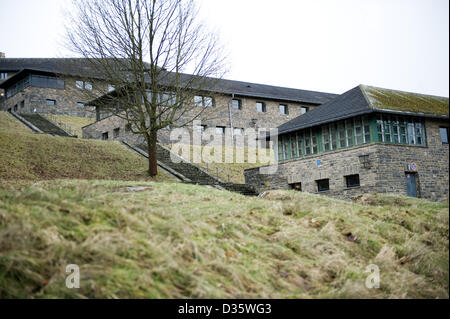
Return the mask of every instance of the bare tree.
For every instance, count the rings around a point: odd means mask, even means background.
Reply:
[[[91,66],[108,85],[91,91],[86,90],[93,100],[92,104],[104,112],[111,113],[127,121],[132,132],[144,135],[148,148],[149,162],[148,173],[152,176],[157,175],[157,159],[156,148],[158,131],[174,124],[178,126],[186,125],[206,111],[207,107],[199,108],[193,103],[194,95],[213,89],[217,79],[221,77],[224,69],[224,59],[216,37],[213,33],[207,32],[202,24],[197,21],[198,10],[192,0],[77,0],[73,2],[76,9],[67,28],[67,37],[70,49],[90,61]]]

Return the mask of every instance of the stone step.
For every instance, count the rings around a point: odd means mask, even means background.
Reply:
[[[171,160],[171,151],[158,144],[157,147],[157,154],[158,160],[175,171],[192,180],[188,183],[203,185],[215,186],[220,188],[250,196],[256,196],[258,195],[253,188],[247,185],[243,184],[226,183],[221,180],[216,178],[193,164],[183,159],[178,163]],[[145,144],[135,145],[144,151],[148,151]]]

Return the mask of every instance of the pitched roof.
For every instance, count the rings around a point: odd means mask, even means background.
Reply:
[[[278,134],[282,134],[339,120],[373,112],[381,112],[429,117],[449,118],[449,98],[394,90],[386,89],[363,85],[360,85],[317,107],[310,111],[291,120],[278,127]]]
[[[274,86],[247,82],[222,79],[213,79],[215,83],[213,91],[228,94],[233,93],[237,95],[267,99],[276,99],[285,101],[300,102],[312,104],[322,104],[329,101],[338,95],[335,94]],[[0,60],[0,72],[4,72],[37,71],[76,76],[98,78],[103,78],[102,74],[92,67],[87,59],[78,58],[4,58]],[[11,78],[2,83],[3,86],[7,84],[6,81],[14,80]],[[184,76],[188,77],[192,75],[185,74]]]

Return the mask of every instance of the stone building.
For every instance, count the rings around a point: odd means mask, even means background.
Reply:
[[[96,96],[103,95],[112,89],[99,73],[90,64],[86,59],[68,58],[0,58],[0,90],[2,90],[3,98],[0,102],[0,110],[23,113],[48,113],[87,117],[95,117],[95,108],[86,106],[86,102]]]
[[[360,85],[305,114],[279,126],[277,149],[278,169],[276,174],[268,175],[261,174],[258,167],[244,171],[246,182],[261,191],[269,189],[293,189],[343,198],[349,198],[363,193],[374,192],[386,192],[438,200],[448,199],[449,187],[449,150],[448,141],[449,119],[449,98],[384,89],[364,85]]]
[[[218,141],[225,136],[226,131],[232,133],[235,138],[243,135],[245,128],[274,128],[305,113],[335,97],[335,94],[279,87],[260,84],[220,79],[215,81],[214,89],[205,90],[192,97],[191,106],[196,106],[188,110],[173,126],[177,125],[195,117],[196,108],[206,109],[198,119],[202,121],[196,129],[203,131],[209,128],[213,128]],[[96,122],[83,128],[83,137],[98,139],[116,139],[125,140],[131,143],[136,143],[139,137],[133,135],[127,127],[126,121],[115,116],[103,116],[104,112],[99,112],[100,119]],[[161,130],[159,138],[168,141],[170,130]]]

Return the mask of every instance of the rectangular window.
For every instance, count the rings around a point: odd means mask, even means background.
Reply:
[[[297,191],[302,191],[302,185],[299,181],[298,183],[295,183],[289,184],[290,188]]]
[[[280,114],[283,115],[288,115],[288,106],[284,104],[280,104],[279,106]]]
[[[81,89],[92,90],[93,86],[92,87],[92,83],[84,81],[78,80],[77,80],[75,84],[76,84],[76,88]]]
[[[20,103],[20,108],[23,109],[25,105],[25,101],[23,99]]]
[[[7,79],[7,73],[0,73],[0,79],[2,80]]]
[[[304,152],[303,147],[303,134],[301,132],[297,132],[297,142],[298,156],[303,156]]]
[[[46,105],[51,106],[55,106],[56,104],[56,100],[50,99],[46,99]]]
[[[266,112],[266,106],[264,102],[256,102],[256,106],[257,112],[263,113]]]
[[[310,155],[311,153],[311,142],[310,133],[309,131],[305,131],[304,134],[305,151],[305,155]]]
[[[84,82],[82,81],[78,81],[77,79],[76,84],[76,88],[81,89],[85,88],[84,87]]]
[[[354,131],[355,141],[355,145],[360,145],[364,143],[363,130],[362,122],[360,117],[358,117],[354,119]]]
[[[16,112],[18,111],[18,105],[16,105],[18,104],[14,105],[13,109],[15,113]]]
[[[206,129],[206,125],[197,125],[196,128],[197,132],[201,133],[205,131]]]
[[[352,146],[353,144],[353,121],[351,120],[346,120],[345,123],[346,130],[347,146]]]
[[[241,128],[234,128],[233,133],[235,136],[239,136],[243,135],[243,129]]]
[[[297,134],[294,133],[291,137],[291,158],[294,158],[298,157],[298,147],[297,138]]]
[[[237,110],[241,110],[242,106],[242,103],[240,99],[232,99],[232,108]]]
[[[384,142],[388,142],[388,143],[392,142],[391,124],[391,121],[386,119],[383,122],[384,138]]]
[[[370,143],[371,140],[370,135],[370,125],[369,118],[366,116],[365,116],[361,119],[363,120],[364,138],[364,143]]]
[[[377,117],[377,128],[378,140],[379,142],[383,142],[384,141],[384,137],[383,124],[382,117],[383,116],[379,115]]]
[[[120,132],[120,128],[115,128],[113,131],[113,137],[116,138],[118,137]]]
[[[330,150],[330,140],[329,129],[328,125],[324,125],[322,128],[322,135],[323,151],[325,151],[325,152]]]
[[[308,108],[306,107],[301,107],[300,109],[300,113],[303,114],[305,114],[308,110]]]
[[[400,138],[400,143],[402,144],[406,144],[408,143],[407,134],[406,123],[402,118],[399,124]]]
[[[318,153],[318,146],[316,132],[313,130],[311,130],[312,146],[312,153],[314,154]]]
[[[347,146],[346,142],[347,140],[346,135],[346,131],[344,122],[340,122],[338,125],[338,134],[339,148],[343,148]]]
[[[360,181],[359,174],[353,174],[355,175],[351,175],[345,176],[346,183],[346,187],[348,188],[359,187],[360,185]]]
[[[289,135],[285,135],[283,139],[283,144],[284,144],[283,148],[284,152],[283,157],[284,155],[284,159],[289,159],[289,147],[290,139]]]
[[[225,134],[225,127],[223,126],[217,126],[215,132],[216,130],[216,135],[221,135]]]
[[[408,142],[408,143],[413,145],[416,144],[415,134],[414,123],[408,122],[407,124]]]
[[[396,119],[392,121],[392,125],[393,141],[395,143],[400,143],[400,130],[399,123],[397,119]]]
[[[449,136],[448,127],[440,127],[440,135],[442,144],[448,144]]]
[[[331,124],[330,127],[330,138],[331,144],[330,142],[331,150],[333,150],[337,148],[337,136],[335,124]]]
[[[103,134],[102,132],[102,140],[108,140],[109,136],[108,138],[108,132],[104,132]]]
[[[202,107],[213,107],[214,105],[213,98],[208,96],[194,96],[194,102],[195,106]]]
[[[284,156],[284,152],[283,147],[284,145],[283,140],[283,136],[279,136],[278,141],[278,160],[281,161],[285,159]]]
[[[422,123],[418,122],[415,122],[415,130],[416,144],[419,145],[424,145],[424,133],[422,127]]]
[[[320,180],[316,180],[317,187],[317,191],[319,192],[323,192],[328,191],[330,190],[329,185],[329,179],[322,179]]]

